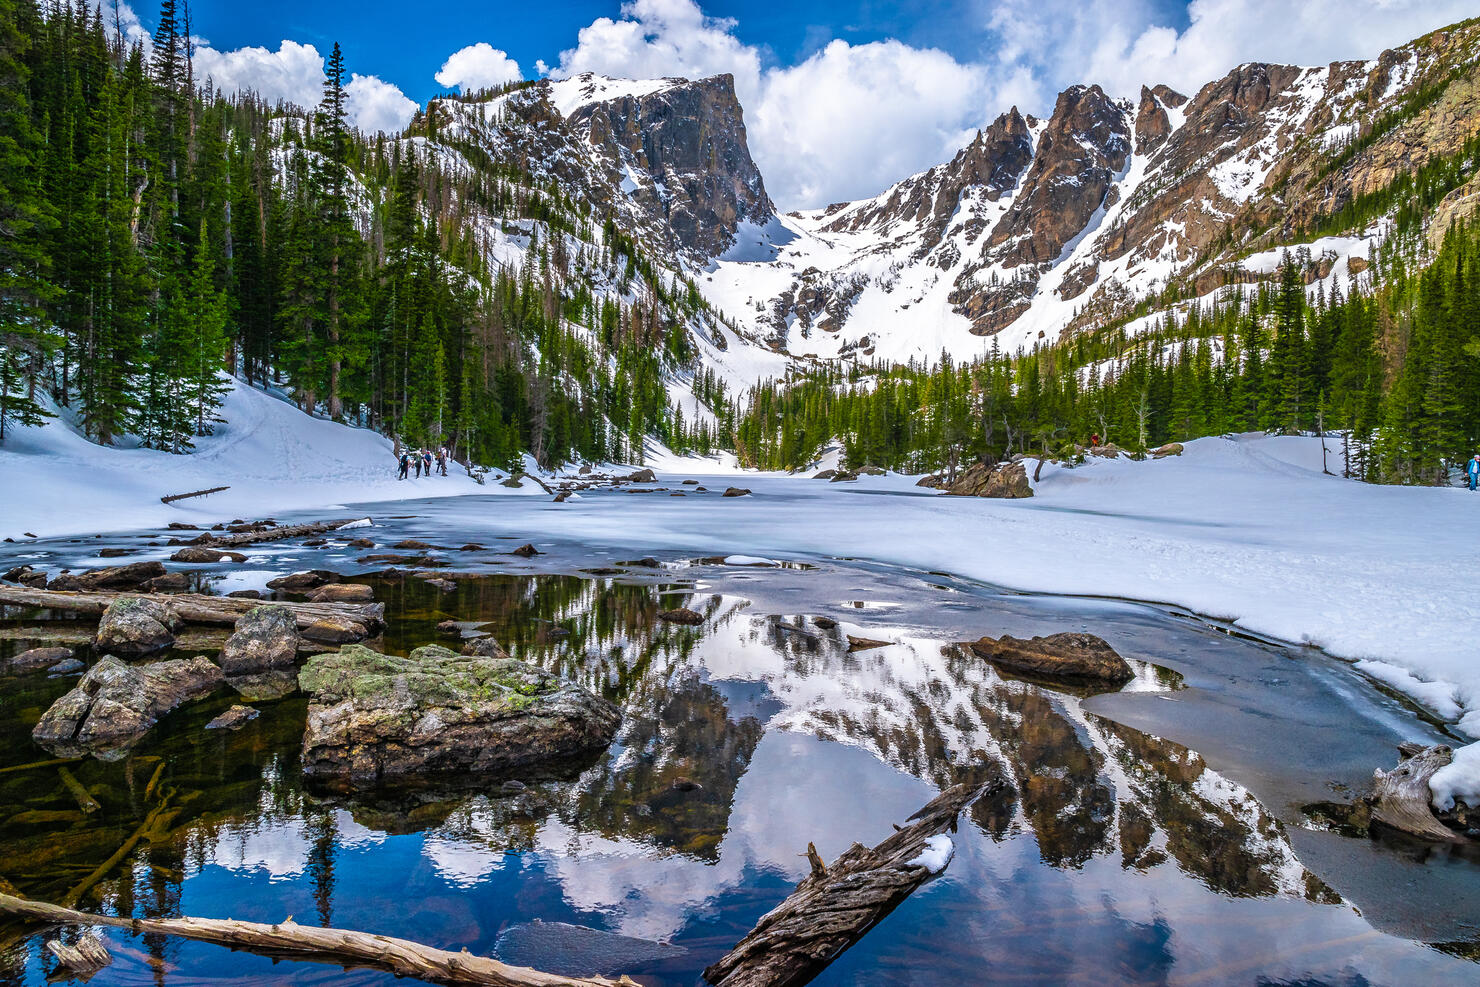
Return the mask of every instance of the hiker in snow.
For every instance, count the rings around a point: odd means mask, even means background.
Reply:
[[[441,476],[447,476],[447,462],[450,457],[448,449],[444,446],[439,448],[438,453],[438,461],[439,471]]]
[[[407,480],[410,467],[410,459],[409,454],[403,451],[399,459],[399,480]]]
[[[1100,437],[1097,432],[1090,436],[1090,444],[1093,449],[1100,445]]]
[[[424,449],[422,452],[424,471],[429,478],[432,474],[432,456],[430,450]]]
[[[1467,472],[1469,483],[1469,488],[1473,493],[1477,488],[1477,481],[1480,481],[1480,453],[1476,453],[1467,464]]]
[[[419,451],[415,451],[410,454],[415,468],[415,477],[420,479],[422,470],[421,467],[421,457]]]

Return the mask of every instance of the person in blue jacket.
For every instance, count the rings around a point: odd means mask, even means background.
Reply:
[[[1480,453],[1476,453],[1467,464],[1467,472],[1469,483],[1469,488],[1472,492],[1476,490],[1477,486],[1477,481],[1480,481]]]

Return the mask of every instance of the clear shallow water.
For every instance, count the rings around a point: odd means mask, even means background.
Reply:
[[[1465,914],[1465,902],[1439,884],[1474,893],[1475,862],[1301,828],[1300,802],[1360,780],[1398,735],[1425,736],[1428,728],[1334,663],[1224,637],[1146,610],[1116,604],[999,598],[931,576],[825,563],[818,570],[737,570],[679,564],[623,581],[551,574],[466,577],[445,594],[412,577],[372,580],[392,619],[384,647],[398,653],[435,639],[439,619],[480,622],[515,654],[564,673],[622,703],[627,715],[613,748],[579,774],[508,798],[490,784],[452,791],[339,799],[304,791],[296,763],[305,702],[286,698],[237,734],[205,734],[202,725],[232,702],[226,694],[171,715],[123,762],[71,766],[103,809],[84,817],[52,766],[0,773],[0,874],[29,896],[57,901],[119,847],[149,809],[144,792],[160,763],[180,814],[83,899],[82,906],[135,915],[176,914],[327,923],[489,953],[506,930],[534,920],[566,922],[681,946],[683,953],[615,968],[651,984],[691,984],[805,874],[808,840],[830,859],[854,841],[874,844],[942,787],[996,765],[1014,781],[1016,795],[977,804],[962,820],[953,864],[824,973],[823,984],[958,984],[1005,980],[1053,982],[1461,982],[1480,974],[1454,942],[1463,920],[1424,928],[1411,911],[1369,896],[1363,874],[1418,886],[1422,908]],[[1127,693],[1086,698],[1002,677],[949,644],[982,633],[1044,633],[1096,629],[1137,661],[1139,677]],[[390,983],[391,976],[266,958],[108,930],[116,962],[91,983]],[[36,718],[72,681],[33,676],[0,679],[0,770],[45,758],[28,737]],[[10,933],[0,954],[0,983],[43,984],[52,965],[39,936]],[[269,574],[307,565],[354,568],[352,553],[285,546],[264,550],[245,567]],[[552,542],[540,567],[603,567],[630,556]],[[440,553],[456,569],[511,569],[499,543],[484,553]],[[655,611],[684,603],[708,616],[700,629],[661,626]],[[372,532],[381,544],[437,531],[425,517]],[[886,649],[848,653],[843,630],[897,642]],[[807,619],[821,612],[846,623],[823,632]],[[0,658],[30,645],[0,636]]]

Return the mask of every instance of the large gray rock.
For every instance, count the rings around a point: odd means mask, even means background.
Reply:
[[[221,669],[203,657],[165,661],[132,668],[109,654],[94,665],[73,689],[58,699],[33,728],[33,739],[47,751],[57,756],[78,757],[90,754],[110,761],[120,758],[154,726],[160,716],[186,702],[206,697],[223,683]]]
[[[348,645],[337,652],[312,656],[298,675],[301,689],[312,694],[303,741],[304,774],[346,785],[363,785],[439,776],[558,770],[573,760],[593,755],[610,744],[621,718],[617,706],[578,685],[511,658],[460,656],[438,646],[419,647],[407,658],[382,655],[359,645]]]
[[[286,607],[269,605],[254,608],[236,620],[234,633],[228,638],[220,654],[221,669],[228,676],[250,675],[266,671],[294,667],[300,638],[294,613]]]
[[[181,626],[181,619],[166,600],[149,597],[118,597],[111,602],[101,617],[95,643],[100,650],[133,656],[151,654],[169,647],[174,643],[174,633]]]

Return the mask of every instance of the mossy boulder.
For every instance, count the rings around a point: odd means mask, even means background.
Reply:
[[[312,656],[299,672],[299,687],[312,696],[303,743],[303,769],[308,776],[350,787],[419,780],[448,775],[554,773],[607,747],[621,719],[617,706],[577,685],[515,658],[457,654],[440,646],[419,647],[407,657],[385,656],[360,645],[346,645],[337,652]]]

